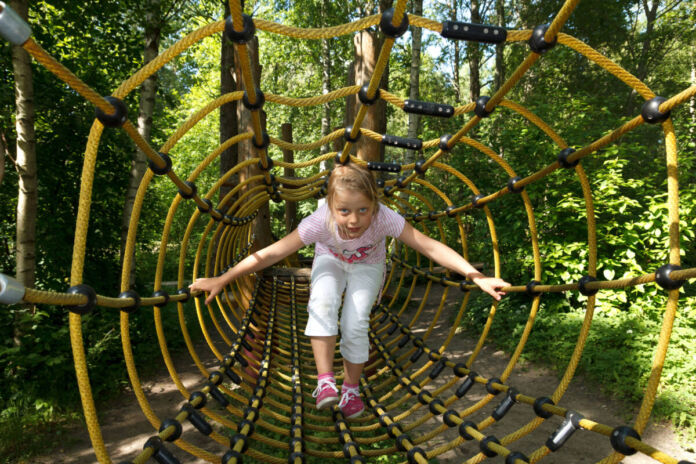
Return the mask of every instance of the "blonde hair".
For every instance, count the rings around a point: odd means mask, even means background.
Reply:
[[[335,228],[334,213],[334,204],[336,191],[341,190],[348,190],[361,193],[365,195],[371,204],[371,212],[373,216],[377,214],[379,206],[377,186],[374,178],[371,172],[365,167],[353,162],[344,165],[336,166],[332,171],[329,178],[327,190],[327,205],[329,209],[328,222],[329,230],[333,233]]]

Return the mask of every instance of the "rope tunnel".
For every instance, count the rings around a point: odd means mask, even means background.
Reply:
[[[601,462],[619,462],[623,456],[640,452],[666,464],[677,464],[678,460],[641,440],[655,400],[683,284],[696,276],[696,268],[681,269],[677,145],[670,110],[694,97],[696,85],[670,98],[657,97],[645,84],[586,44],[560,30],[579,2],[567,0],[552,22],[530,30],[508,30],[495,26],[436,21],[406,13],[406,0],[398,0],[393,9],[337,27],[300,29],[244,15],[240,2],[230,0],[230,17],[199,28],[160,54],[107,97],[100,96],[40,47],[31,37],[31,30],[0,1],[0,32],[98,108],[85,153],[69,290],[63,294],[23,287],[6,275],[0,277],[0,301],[58,305],[69,309],[70,336],[84,414],[98,462],[112,463],[103,440],[91,387],[81,329],[83,315],[97,308],[119,310],[123,354],[136,400],[154,429],[142,452],[128,462],[179,463],[171,450],[175,447],[208,462],[228,464],[245,462],[300,463],[331,459],[361,463],[388,456],[391,462],[426,463],[458,448],[472,464],[500,455],[506,464],[538,462],[557,450],[578,430],[612,446],[613,452]],[[367,163],[350,153],[359,137],[406,149],[415,148],[425,156],[414,163],[369,163],[370,168],[398,174],[380,181],[380,200],[427,234],[448,243],[445,230],[455,230],[462,254],[468,259],[465,215],[486,224],[490,241],[489,256],[481,257],[495,276],[505,276],[496,232],[507,220],[496,216],[496,202],[515,196],[526,221],[533,266],[533,281],[516,283],[504,291],[528,294],[528,321],[502,371],[485,376],[476,373],[487,369],[476,363],[496,316],[497,303],[491,304],[471,354],[459,357],[449,350],[476,286],[439,268],[407,247],[390,243],[388,273],[382,298],[373,309],[369,334],[372,350],[360,385],[369,413],[348,422],[338,408],[328,412],[314,410],[311,391],[317,379],[310,346],[303,333],[309,292],[308,273],[291,261],[234,282],[210,305],[204,305],[204,295],[191,295],[187,285],[197,277],[219,275],[251,252],[254,245],[253,223],[260,208],[269,202],[300,202],[325,196],[328,170],[317,167],[322,163]],[[604,281],[597,279],[597,235],[592,187],[581,162],[645,123],[664,133],[668,217],[669,259],[651,273]],[[634,424],[604,424],[583,416],[563,401],[591,332],[596,300],[635,285],[658,285],[667,295],[661,330],[653,351],[653,368]],[[406,100],[379,87],[393,44],[410,27],[422,27],[452,40],[529,44],[527,57],[494,95],[459,107],[433,102]],[[505,96],[554,45],[570,48],[617,78],[646,99],[641,114],[582,147],[571,149],[561,135],[540,117]],[[319,40],[357,32],[377,25],[386,37],[370,81],[308,99],[263,93],[253,78],[247,47],[256,30],[301,39]],[[233,42],[240,59],[245,90],[219,96],[194,114],[157,150],[142,138],[128,118],[124,98],[154,73],[198,41],[221,32]],[[124,130],[149,158],[150,167],[141,182],[131,217],[120,291],[111,296],[95,294],[83,275],[92,186],[103,127]],[[527,186],[546,181],[563,169],[572,171],[581,191],[586,214],[586,276],[576,282],[564,283],[559,276],[544,274],[533,204]],[[535,318],[545,294],[575,291],[586,297],[583,321],[572,356],[555,390],[547,396],[517,389],[508,381],[532,333]],[[360,104],[353,124],[315,141],[292,143],[264,132],[261,115],[264,104],[315,106],[357,94]],[[525,118],[558,147],[558,157],[524,178],[496,151],[473,138],[472,132],[482,120],[503,114]],[[152,296],[140,296],[129,288],[129,271],[146,194],[155,176],[167,177],[180,191],[171,201],[164,225]],[[162,357],[184,405],[164,415],[155,413],[142,386],[130,339],[129,315],[136,311],[152,311]],[[188,174],[176,168],[176,144],[209,113],[231,101],[242,101],[254,129],[225,141]],[[460,130],[433,140],[408,139],[361,128],[368,107],[380,98],[400,111],[417,112],[431,118],[459,118]],[[481,192],[474,180],[445,161],[462,147],[488,159],[509,181],[494,192]],[[176,310],[189,355],[199,370],[203,387],[193,392],[186,388],[170,355],[162,318],[173,318]],[[204,193],[195,186],[201,173],[230,146],[251,141],[258,156],[240,162]],[[285,162],[269,156],[269,145],[296,151],[312,150],[341,140],[342,148],[302,163]],[[186,201],[195,203],[177,257],[166,253],[172,223]],[[442,175],[459,181],[471,200],[457,203],[437,185]],[[204,363],[188,332],[193,324],[201,328],[207,349],[217,361],[214,369]],[[249,176],[216,202],[220,188],[248,167],[257,167],[259,174]],[[529,411],[529,421],[509,425],[504,419],[512,407]],[[313,175],[288,177],[279,170],[315,167]],[[196,320],[185,317],[184,302],[195,297]],[[441,297],[436,309],[428,312],[424,305],[431,291]],[[431,336],[438,323],[451,326],[440,340]],[[165,280],[176,280],[178,291],[169,295],[162,287]],[[177,276],[165,275],[166,263],[178,262]],[[554,423],[551,434],[534,434],[546,422]]]

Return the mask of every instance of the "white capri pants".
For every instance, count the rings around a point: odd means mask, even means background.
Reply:
[[[306,336],[335,336],[338,332],[338,315],[344,288],[345,296],[340,321],[341,336],[340,350],[344,359],[356,364],[367,362],[369,357],[369,344],[368,333],[371,308],[378,297],[383,283],[385,267],[383,263],[371,264],[346,263],[330,255],[320,255],[315,258],[311,273],[311,287],[308,308],[308,320],[305,332]]]

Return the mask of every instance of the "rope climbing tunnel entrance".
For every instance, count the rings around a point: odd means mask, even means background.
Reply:
[[[92,310],[119,311],[123,353],[133,393],[152,427],[152,435],[127,462],[177,463],[180,452],[214,463],[269,462],[294,464],[323,461],[428,463],[457,448],[468,464],[491,458],[509,464],[539,462],[560,455],[563,462],[575,462],[573,456],[563,456],[563,446],[576,431],[608,446],[609,454],[602,462],[619,462],[624,455],[642,453],[661,463],[676,464],[679,460],[641,440],[653,406],[679,305],[680,288],[696,276],[696,268],[681,269],[677,144],[670,111],[696,95],[696,85],[668,98],[656,96],[646,85],[597,51],[561,30],[579,2],[567,0],[551,23],[528,30],[508,30],[496,26],[435,21],[406,12],[407,1],[397,0],[390,10],[336,27],[301,29],[246,16],[239,1],[230,0],[230,17],[204,26],[177,42],[127,80],[108,97],[102,97],[52,57],[31,38],[31,28],[0,1],[0,32],[95,106],[97,114],[85,150],[69,290],[62,293],[25,288],[3,274],[0,283],[1,302],[61,305],[69,310],[70,339],[86,423],[98,462],[110,464],[90,386],[100,380],[89,377],[81,328],[83,316]],[[520,220],[526,221],[533,279],[503,289],[510,294],[526,294],[527,325],[515,335],[517,344],[501,372],[479,375],[491,370],[476,361],[490,334],[498,303],[490,303],[476,342],[466,356],[449,349],[479,287],[445,271],[406,246],[388,243],[389,261],[383,295],[373,308],[369,333],[371,354],[360,383],[367,410],[359,419],[346,420],[339,409],[316,411],[311,393],[317,380],[309,339],[303,335],[309,291],[308,272],[289,261],[234,282],[210,305],[204,303],[205,295],[189,293],[188,284],[198,277],[219,275],[255,250],[254,222],[260,209],[269,202],[298,203],[325,196],[329,170],[320,166],[360,163],[380,172],[380,200],[426,234],[455,246],[468,259],[466,216],[484,225],[489,236],[488,256],[475,256],[494,276],[505,276],[503,265],[515,266],[514,257],[501,256],[496,231],[511,219],[496,216],[496,202],[519,201]],[[669,235],[665,261],[646,274],[627,273],[618,280],[597,279],[598,250],[592,187],[582,163],[643,124],[664,133],[667,223],[655,225]],[[666,296],[661,329],[652,350],[653,366],[639,411],[632,424],[605,424],[577,412],[563,400],[593,329],[596,302],[636,285],[658,286]],[[528,47],[526,57],[494,95],[457,107],[435,102],[406,100],[379,87],[395,42],[409,28],[425,28],[449,40],[470,40]],[[574,150],[551,125],[505,95],[554,47],[566,47],[625,83],[645,100],[641,113]],[[157,150],[144,140],[129,119],[124,98],[170,61],[201,39],[221,33],[231,40],[239,57],[245,90],[221,95],[194,114]],[[386,37],[370,80],[308,99],[264,93],[253,79],[248,44],[257,31],[299,39],[320,40],[356,32],[377,26]],[[124,130],[149,159],[149,168],[140,185],[131,217],[120,289],[111,295],[96,294],[83,272],[92,187],[101,136],[105,130]],[[535,318],[545,295],[574,292],[583,295],[584,315],[573,351],[555,390],[542,392],[518,389],[508,381],[532,335]],[[559,273],[545,272],[535,220],[544,212],[535,211],[532,187],[566,170],[579,188],[586,215],[579,224],[586,230],[584,278],[566,282]],[[316,106],[357,94],[360,102],[353,123],[320,139],[294,144],[263,131],[263,105]],[[141,296],[129,288],[133,252],[147,192],[155,175],[167,178],[178,188],[166,215],[152,295]],[[523,117],[557,147],[557,156],[531,175],[521,176],[498,151],[476,140],[474,130],[484,119]],[[131,344],[129,319],[134,311],[152,311],[162,357],[183,404],[165,412],[155,412],[143,388]],[[176,162],[177,143],[204,117],[228,102],[241,101],[254,130],[231,137],[206,156],[192,172],[183,172]],[[457,118],[460,130],[429,141],[378,133],[362,127],[368,108],[381,98],[397,112],[417,112],[427,118]],[[163,320],[176,317],[190,356],[200,371],[200,389],[188,391],[170,355]],[[495,191],[480,192],[474,175],[449,166],[450,156],[463,149],[484,158],[508,180]],[[204,193],[195,186],[200,174],[230,146],[251,142],[257,157],[239,162]],[[359,137],[423,154],[413,163],[367,162],[351,154]],[[269,156],[269,146],[298,151],[339,144],[341,148],[302,163],[285,162]],[[184,202],[195,202],[177,257],[167,253],[170,230]],[[460,202],[438,187],[443,175],[460,183],[470,200]],[[255,174],[246,176],[216,203],[220,189],[250,167]],[[511,408],[528,410],[528,419],[509,424]],[[426,310],[425,303],[433,287],[441,297],[436,309]],[[206,345],[193,344],[189,331],[194,324],[202,331]],[[286,176],[281,169],[314,168],[306,177]],[[194,297],[197,318],[185,317],[184,302]],[[202,346],[218,360],[212,369],[202,361]],[[431,337],[436,325],[451,327],[442,338]],[[162,288],[166,280],[176,280],[178,291],[169,293]],[[176,276],[167,274],[170,262],[178,264]],[[337,352],[335,371],[342,370]],[[538,433],[550,422],[551,432]],[[454,239],[444,231],[457,231]]]

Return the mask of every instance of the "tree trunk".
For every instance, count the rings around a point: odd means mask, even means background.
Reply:
[[[5,169],[5,158],[9,156],[9,150],[5,135],[1,128],[0,130],[0,184],[1,186],[4,177]]]
[[[470,96],[471,101],[475,101],[479,98],[481,89],[480,80],[480,73],[481,51],[480,45],[476,42],[468,40],[467,45],[469,68],[469,74]],[[481,24],[481,19],[479,5],[479,0],[471,0],[471,22],[477,24]]]
[[[19,176],[18,182],[19,186],[17,209],[16,236],[16,279],[26,287],[34,287],[35,281],[36,259],[35,243],[36,235],[36,222],[38,198],[37,189],[38,182],[37,175],[35,126],[35,113],[32,74],[29,54],[20,46],[12,45],[12,61],[15,83],[16,121],[16,166]],[[13,342],[15,346],[21,345],[21,337],[25,331],[21,321],[21,313],[16,311],[13,330]],[[10,6],[21,17],[26,20],[28,16],[28,0],[15,0],[10,2]]]
[[[652,42],[654,29],[660,2],[660,0],[653,0],[652,5],[648,4],[648,0],[642,0],[641,3],[645,14],[646,28],[636,69],[635,76],[642,81],[646,78],[648,70],[648,63],[652,50]],[[625,115],[632,115],[635,110],[635,100],[638,93],[632,88],[625,106]]]
[[[461,104],[460,73],[460,56],[459,41],[455,40],[454,43],[453,70],[453,86],[455,94],[455,100],[457,104]],[[458,0],[452,0],[450,12],[450,21],[458,21]]]
[[[322,62],[322,93],[325,95],[331,91],[330,73],[331,65],[331,59],[329,43],[328,39],[321,40]],[[323,114],[321,122],[321,132],[322,136],[326,136],[330,133],[331,123],[331,107],[329,102],[323,103]],[[322,26],[326,26],[326,12],[328,5],[327,0],[323,0],[321,6]],[[326,144],[320,147],[320,154],[325,154],[329,152],[329,148]],[[329,165],[328,161],[322,161],[320,164],[320,170],[327,170]]]
[[[505,80],[506,71],[504,57],[505,43],[496,44],[495,79],[495,91],[501,88]],[[496,10],[497,22],[499,26],[504,27],[506,26],[505,13],[505,6],[503,0],[496,0],[495,6]]]
[[[298,224],[297,215],[297,206],[295,202],[285,202],[285,219],[286,231],[288,234],[296,228]],[[281,139],[292,144],[293,140],[292,125],[289,123],[284,123],[281,127]],[[289,163],[294,163],[294,152],[289,149],[282,149],[284,162]],[[288,178],[292,178],[295,176],[295,172],[293,168],[284,168],[284,176]]]
[[[374,72],[376,63],[384,40],[375,32],[368,30],[359,31],[354,37],[355,55],[355,83],[362,86],[369,83]],[[383,134],[386,130],[386,102],[380,99],[368,107],[361,127]],[[363,136],[355,144],[357,151],[357,156],[361,159],[373,161],[380,161],[384,159],[384,148],[382,144]],[[380,88],[387,88],[388,74],[386,70],[380,83]],[[355,94],[354,98],[356,107],[359,98]]]
[[[147,167],[147,155],[136,147],[133,156],[122,216],[121,237],[121,265],[126,260],[124,255],[130,220],[138,188]],[[147,64],[158,56],[162,21],[160,7],[160,0],[148,0],[146,5],[143,65]],[[157,89],[157,75],[153,74],[143,82],[140,93],[138,120],[138,131],[145,141],[150,141],[151,128]],[[132,255],[129,284],[129,288],[135,284],[135,256]]]
[[[238,84],[235,79],[234,56],[234,46],[223,33],[221,43],[221,95],[239,90],[243,90],[241,82]],[[219,135],[221,144],[238,134],[237,105],[237,101],[224,104],[220,108],[220,122]],[[220,156],[220,175],[222,176],[234,167],[238,162],[238,146],[234,145],[223,152]],[[221,186],[218,199],[222,200],[228,192],[238,184],[238,174],[229,179]],[[229,16],[229,2],[224,1],[225,9],[225,17]]]
[[[270,210],[267,202],[259,208],[253,227],[255,239],[251,252],[266,247],[272,243],[272,237],[270,223]],[[250,56],[254,85],[258,85],[262,70],[259,61],[259,53],[258,38],[256,37],[246,45]],[[253,128],[251,116],[251,111],[246,109],[243,105],[237,105],[238,133],[253,132]],[[257,150],[252,146],[252,140],[246,140],[238,144],[238,160],[241,161],[253,158],[258,156]],[[239,181],[241,183],[254,176],[263,174],[257,165],[253,164],[240,173]],[[235,71],[237,84],[244,85],[239,58],[235,49]],[[266,124],[265,117],[262,112],[262,129],[265,130]],[[247,188],[251,187],[255,184],[248,184]]]
[[[420,94],[419,88],[420,82],[421,54],[422,28],[411,27],[412,45],[412,56],[410,72],[410,78],[409,99],[414,100],[420,100]],[[414,138],[418,137],[419,129],[420,115],[413,113],[408,113],[408,128],[407,137]],[[423,0],[414,0],[413,5],[413,12],[415,15],[422,16]],[[417,152],[413,150],[407,150],[405,154],[405,163],[410,163],[416,161]]]

